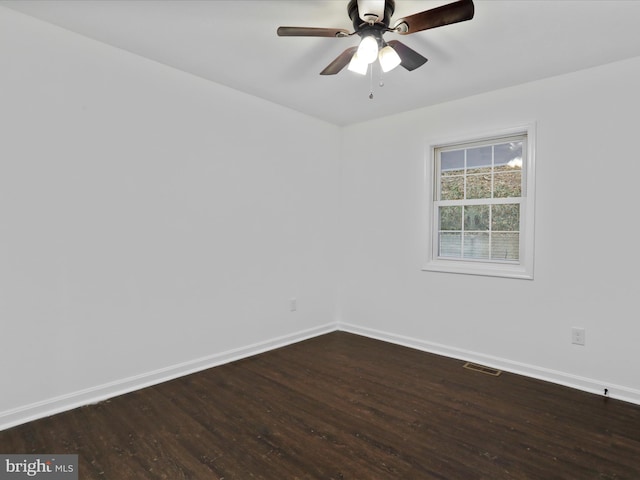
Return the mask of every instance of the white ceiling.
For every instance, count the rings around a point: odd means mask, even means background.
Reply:
[[[334,76],[319,76],[319,72],[345,49],[358,43],[358,37],[338,38],[277,37],[276,30],[279,25],[352,28],[346,9],[348,0],[0,0],[0,5],[16,10],[86,36],[173,67],[339,125],[345,125],[427,106],[450,100],[640,55],[640,0],[476,0],[474,20],[403,36],[386,33],[386,40],[396,38],[427,57],[430,62],[412,72],[399,68],[384,75],[384,87],[378,87],[379,75],[374,75],[374,100],[368,98],[371,79],[345,70]],[[396,0],[396,10],[392,20],[451,2],[432,0]]]

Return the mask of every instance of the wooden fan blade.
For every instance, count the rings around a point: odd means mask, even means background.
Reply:
[[[459,0],[459,1],[438,7],[399,19],[395,24],[396,33],[403,34],[407,34],[460,22],[472,19],[474,15],[474,5],[472,0]]]
[[[299,27],[282,26],[277,29],[277,36],[296,36],[319,37],[344,37],[349,36],[349,31],[344,29],[332,28]]]
[[[401,60],[401,65],[407,70],[411,71],[421,66],[428,61],[428,59],[404,44],[396,40],[392,40],[386,43],[396,51]]]
[[[332,75],[336,74],[341,71],[344,67],[350,63],[351,59],[359,47],[354,46],[347,49],[343,52],[326,67],[319,75]]]

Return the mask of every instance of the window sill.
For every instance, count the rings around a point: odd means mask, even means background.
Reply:
[[[500,277],[533,280],[533,271],[528,271],[523,265],[497,264],[493,263],[475,262],[452,260],[432,260],[423,266],[422,270],[427,271],[448,273]]]

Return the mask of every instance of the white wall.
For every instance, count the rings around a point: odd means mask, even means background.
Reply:
[[[337,199],[341,133],[339,128],[90,40],[0,7],[0,379],[0,428],[55,411],[335,328],[335,279]],[[298,312],[289,312],[289,298],[298,298]]]
[[[638,113],[640,109],[640,58],[498,91],[345,128],[344,135],[349,139],[343,154],[345,165],[342,238],[344,243],[340,312],[342,328],[437,352],[468,359],[601,393],[606,386],[613,395],[640,403],[640,377],[637,369],[640,359],[637,298],[639,283],[636,276],[640,261],[636,230],[640,163],[638,159]],[[516,126],[532,121],[537,121],[535,279],[531,281],[420,271],[425,257],[426,214],[423,193],[427,146],[443,139]],[[571,326],[586,327],[586,347],[571,345]],[[366,146],[371,139],[388,138],[387,142]]]

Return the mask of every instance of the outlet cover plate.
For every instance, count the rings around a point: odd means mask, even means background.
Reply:
[[[572,330],[572,344],[583,346],[585,345],[585,337],[586,333],[584,328],[577,327],[573,327]]]

